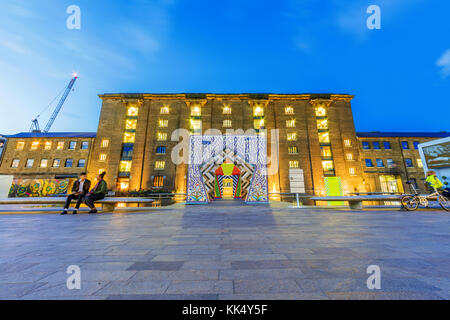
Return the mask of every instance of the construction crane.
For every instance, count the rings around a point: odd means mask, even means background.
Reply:
[[[49,132],[50,129],[54,122],[64,103],[67,97],[72,89],[74,84],[78,77],[79,76],[75,73],[74,73],[72,78],[67,87],[65,87],[64,92],[55,109],[52,114],[43,131],[42,132],[45,133]],[[31,124],[30,131],[31,132],[41,132],[40,128],[38,120],[40,114],[35,118],[33,119]],[[41,113],[47,109],[48,107],[41,112]],[[53,101],[49,104],[50,107],[50,105]]]

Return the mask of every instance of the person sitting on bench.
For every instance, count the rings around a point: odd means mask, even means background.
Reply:
[[[75,208],[72,213],[77,215],[77,212],[81,204],[84,197],[88,192],[90,187],[91,182],[87,178],[86,172],[84,172],[80,174],[80,178],[76,181],[74,183],[72,189],[72,194],[71,194],[67,197],[63,212],[61,213],[62,215],[67,214],[68,210],[69,207],[72,200],[77,200]]]
[[[106,172],[99,173],[96,178],[97,182],[97,183],[91,191],[86,195],[85,200],[86,205],[91,209],[88,213],[97,213],[97,210],[94,204],[94,201],[98,201],[99,200],[104,199],[107,193],[107,184],[105,180],[104,179]]]

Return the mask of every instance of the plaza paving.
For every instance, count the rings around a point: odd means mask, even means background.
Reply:
[[[0,215],[0,299],[450,299],[450,214],[437,210],[426,210],[410,213],[394,210],[368,210],[360,211],[325,209],[292,209],[266,205],[246,206],[239,202],[219,202],[209,206],[168,207],[130,213],[86,215],[26,214]],[[366,284],[367,276],[366,270],[369,265],[378,265],[381,269],[381,290],[369,290]],[[68,290],[66,267],[77,264],[81,270],[81,290]]]

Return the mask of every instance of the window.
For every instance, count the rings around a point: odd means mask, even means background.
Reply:
[[[366,168],[367,167],[373,167],[374,166],[372,160],[370,159],[365,159]]]
[[[326,116],[327,114],[326,108],[324,107],[316,107],[315,109],[315,113],[317,117],[319,117]]]
[[[368,150],[370,149],[370,145],[369,142],[365,141],[362,142],[362,147],[364,150]]]
[[[164,146],[158,146],[156,149],[156,154],[165,154],[166,152],[166,147]]]
[[[168,127],[168,120],[166,119],[159,119],[158,124],[159,127]]]
[[[81,144],[81,149],[83,150],[87,150],[89,147],[89,142],[87,141],[83,141]]]
[[[290,160],[292,161],[289,161],[289,168],[299,168],[299,161],[294,160]]]
[[[294,108],[291,106],[286,106],[285,109],[285,114],[294,114]]]
[[[135,119],[127,119],[125,122],[125,130],[135,130],[137,126],[137,120]]]
[[[344,142],[344,146],[349,147],[351,147],[351,140],[349,139],[345,139]]]
[[[380,150],[380,143],[377,141],[373,141],[372,144],[374,150]]]
[[[130,179],[128,178],[119,178],[117,184],[118,189],[121,191],[127,191],[129,188],[129,183]]]
[[[52,146],[52,142],[50,141],[46,141],[44,145],[44,149],[46,150],[50,150]]]
[[[192,107],[191,110],[191,116],[201,116],[201,107],[198,105],[196,105]]]
[[[57,144],[57,150],[63,150],[64,148],[64,146],[65,142],[63,141],[59,141]]]
[[[334,174],[334,164],[332,160],[323,160],[322,163],[322,165],[324,172],[333,172]]]
[[[223,112],[223,114],[228,114],[226,115],[232,114],[232,110],[230,106],[231,105],[224,105]]]
[[[73,159],[66,159],[65,163],[65,167],[71,168],[73,165]]]
[[[346,155],[346,159],[350,161],[351,160],[353,160],[353,154],[351,153],[347,153]]]
[[[290,132],[292,133],[287,133],[287,140],[290,141],[296,141],[297,137],[296,139],[296,133],[294,132]]]
[[[127,116],[138,116],[139,108],[135,106],[130,106],[132,107],[128,107],[127,112]]]
[[[402,141],[401,144],[403,149],[405,150],[409,149],[409,145],[407,141]]]
[[[332,157],[332,152],[331,147],[327,146],[322,146],[320,147],[321,151],[321,155],[322,157],[326,157],[327,158]]]
[[[254,117],[260,117],[264,116],[264,108],[260,106],[255,106],[253,109],[253,113]]]
[[[408,158],[407,159],[406,157],[405,162],[406,167],[410,168],[414,167],[413,164],[412,159]]]
[[[350,169],[349,167],[349,174],[351,175],[355,175],[355,168],[351,167]]]
[[[421,159],[419,157],[417,160],[417,164],[418,168],[423,168],[423,164]]]
[[[165,161],[156,161],[155,164],[155,169],[164,169],[165,167]]]
[[[389,158],[388,160],[387,158],[387,164],[388,168],[392,168],[396,165],[395,164],[394,160]]]
[[[191,130],[192,130],[197,133],[197,132],[201,132],[201,128],[202,124],[201,120],[197,119],[190,119],[190,126]]]
[[[288,149],[288,153],[291,154],[297,154],[298,152],[297,147],[295,146],[289,146]]]
[[[377,168],[378,167],[384,167],[384,164],[383,159],[376,159]]]
[[[167,105],[165,105],[161,107],[160,110],[160,114],[169,114],[170,112],[169,106]]]
[[[11,167],[14,168],[18,168],[20,161],[19,159],[14,159],[12,162]]]
[[[391,149],[391,145],[389,141],[384,141],[383,144],[385,150],[389,150]]]
[[[124,132],[123,138],[123,142],[126,143],[134,143],[135,141],[135,133],[133,132]]]
[[[232,127],[232,120],[226,119],[224,120],[223,121],[223,127],[227,127],[228,128]]]
[[[100,154],[99,159],[99,161],[105,161],[107,157],[107,155],[105,154]]]
[[[52,167],[57,168],[61,167],[60,166],[60,164],[61,160],[59,159],[54,159],[53,162]]]
[[[98,174],[100,174],[106,171],[105,170],[105,169],[102,168],[98,170]]]
[[[79,159],[78,162],[77,167],[81,168],[85,167],[86,161],[85,159]]]
[[[32,168],[34,163],[34,159],[27,159],[26,166],[26,168]]]
[[[119,166],[119,172],[130,172],[131,170],[131,166],[132,162],[130,161],[120,161]]]
[[[17,142],[16,146],[16,150],[23,150],[25,145],[25,142],[24,141],[21,141]]]
[[[102,148],[105,148],[109,146],[109,140],[107,139],[103,139],[101,145]]]
[[[416,149],[417,151],[419,143],[418,141],[414,141],[413,143],[414,147],[414,149]]]
[[[69,144],[69,150],[74,150],[76,147],[77,142],[75,141],[70,141]]]
[[[317,128],[320,130],[327,130],[328,128],[328,120],[326,119],[317,119]]]
[[[157,140],[160,141],[166,141],[167,139],[167,133],[163,132],[158,132],[157,135]]]
[[[124,145],[122,148],[122,153],[121,155],[122,159],[131,159],[133,154],[133,146],[131,145]]]
[[[164,177],[159,175],[155,176],[154,175],[153,182],[153,187],[158,188],[163,187],[164,181]]]
[[[30,150],[37,150],[39,146],[39,141],[33,141],[31,144]]]
[[[255,119],[254,122],[254,129],[260,130],[258,129],[264,129],[265,125],[265,123],[264,119]]]
[[[319,142],[322,143],[329,143],[330,141],[329,137],[329,133],[327,132],[319,132]]]
[[[291,128],[295,127],[295,120],[293,119],[289,120],[286,120],[286,127]]]
[[[47,168],[48,164],[48,159],[41,159],[40,166],[42,168]]]

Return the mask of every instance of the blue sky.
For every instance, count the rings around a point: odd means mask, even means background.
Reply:
[[[0,5],[0,133],[9,134],[28,130],[32,119],[57,95],[70,79],[72,72],[78,72],[80,77],[51,131],[96,131],[101,104],[98,94],[124,92],[206,92],[229,93],[253,92],[286,93],[347,93],[356,95],[352,105],[357,131],[449,131],[450,105],[450,24],[448,17],[450,2],[442,0],[394,0],[372,1],[312,0],[260,1],[238,0],[208,1],[191,0],[119,1],[58,0],[25,1],[3,0]],[[381,30],[369,30],[366,26],[366,8],[373,3],[381,7]],[[68,5],[78,5],[81,10],[81,30],[66,29]],[[40,123],[43,128],[50,115],[51,109],[41,114]]]

